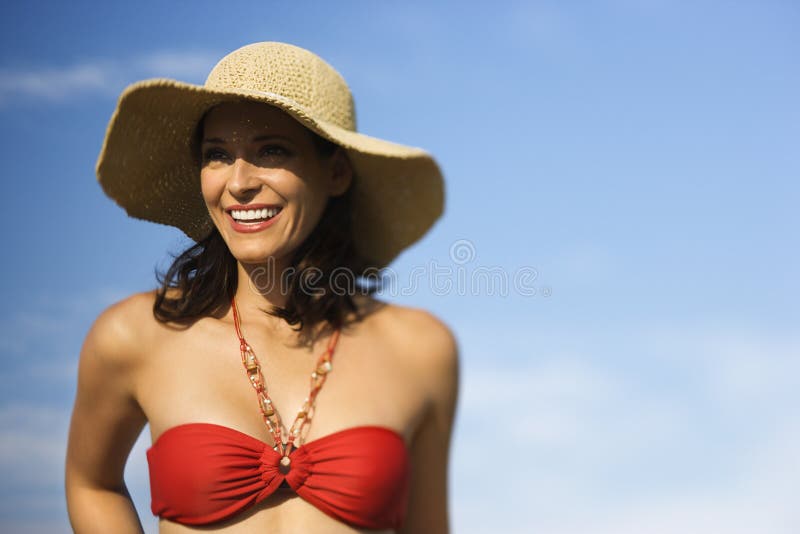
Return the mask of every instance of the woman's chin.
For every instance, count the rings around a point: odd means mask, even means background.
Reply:
[[[236,259],[241,261],[252,260],[265,259],[275,254],[275,247],[268,243],[237,239],[238,238],[226,239],[226,244],[229,251]]]
[[[274,263],[277,259],[272,251],[259,251],[249,250],[238,252],[235,250],[231,250],[232,255],[242,264],[261,264],[269,262]]]

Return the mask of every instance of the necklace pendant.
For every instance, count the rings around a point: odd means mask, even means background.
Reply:
[[[288,474],[291,468],[291,458],[287,456],[283,456],[279,463],[279,469],[281,473],[285,475]]]

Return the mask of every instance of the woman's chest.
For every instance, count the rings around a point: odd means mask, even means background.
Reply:
[[[394,522],[405,506],[408,471],[408,448],[422,412],[424,396],[416,389],[413,371],[397,355],[397,349],[368,336],[340,336],[324,384],[317,394],[314,408],[307,417],[303,443],[292,455],[290,470],[283,476],[276,454],[269,447],[272,441],[235,337],[210,329],[165,334],[138,379],[138,397],[149,419],[154,445],[148,452],[154,512],[158,515],[178,514],[174,519],[229,517],[215,526],[227,531],[269,529],[276,532],[295,532],[303,524],[307,531],[355,532],[344,518],[379,517],[383,525]],[[287,429],[314,386],[311,376],[317,365],[319,351],[294,351],[272,346],[262,336],[250,335],[247,340],[258,358],[267,391]],[[173,521],[161,521],[161,532],[184,532],[186,527]],[[335,501],[343,495],[362,495],[351,503]],[[335,515],[341,510],[348,511],[340,517]]]
[[[409,442],[424,411],[425,395],[419,388],[420,381],[398,349],[366,328],[351,335],[341,333],[333,352],[330,369],[316,395],[312,395],[319,356],[326,349],[324,339],[316,349],[301,349],[270,344],[268,337],[252,333],[245,336],[258,360],[267,395],[286,428],[290,427],[310,396],[314,399],[313,408],[306,416],[303,437],[308,441],[348,428],[363,425],[378,425],[394,429]],[[263,418],[260,399],[243,364],[239,341],[234,332],[227,332],[222,324],[199,324],[182,331],[164,331],[151,349],[137,381],[137,397],[148,418],[153,440],[167,429],[190,422],[208,422],[227,426],[268,442],[271,435]]]

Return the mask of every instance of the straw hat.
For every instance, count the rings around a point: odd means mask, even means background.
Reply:
[[[199,163],[193,151],[193,140],[199,119],[212,105],[243,98],[277,106],[314,132],[346,149],[355,171],[352,212],[354,240],[357,250],[378,267],[385,267],[404,249],[420,239],[442,214],[444,202],[443,177],[433,157],[424,150],[379,139],[356,132],[354,103],[348,86],[339,73],[317,55],[296,46],[277,42],[261,42],[244,46],[223,57],[210,73],[202,86],[164,78],[143,80],[128,86],[122,93],[110,121],[96,167],[97,178],[103,190],[132,217],[177,227],[196,242],[205,237],[214,229],[200,190]]]

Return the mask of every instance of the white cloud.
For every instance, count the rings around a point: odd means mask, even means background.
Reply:
[[[454,444],[452,505],[455,530],[466,534],[491,531],[561,534],[763,533],[781,534],[799,531],[800,517],[793,503],[800,469],[800,419],[795,409],[800,399],[796,386],[800,365],[798,336],[790,333],[696,324],[638,328],[636,332],[608,331],[596,336],[583,332],[571,340],[569,353],[559,349],[569,334],[528,329],[525,336],[537,354],[501,360],[499,354],[518,354],[519,331],[503,326],[465,329],[462,344],[466,351],[462,374],[462,394]],[[469,352],[472,345],[485,347],[486,337],[495,341],[491,353]]]
[[[61,100],[78,92],[88,92],[103,91],[109,83],[109,68],[100,64],[81,64],[63,68],[45,68],[38,70],[12,72],[7,70],[0,72],[0,96],[4,96],[9,93],[20,93],[35,97],[40,97],[50,100]]]
[[[3,474],[3,485],[33,487],[43,490],[57,488],[63,477],[63,465],[69,414],[67,410],[29,403],[5,403],[0,406],[0,470]]]
[[[141,74],[147,73],[147,76],[183,79],[190,82],[203,83],[209,72],[224,55],[207,52],[173,51],[164,50],[155,52],[136,59],[131,62]]]
[[[32,67],[27,69],[16,69],[0,68],[0,105],[6,104],[12,100],[21,98],[40,99],[56,103],[64,102],[71,99],[94,95],[116,97],[126,85],[136,80],[155,77],[165,77],[181,79],[191,83],[203,83],[209,71],[222,56],[208,52],[164,50],[126,59],[96,59],[68,65]]]
[[[0,508],[0,532],[28,533],[32,534],[70,532],[63,489],[64,465],[72,405],[50,405],[74,390],[77,372],[79,342],[85,334],[85,328],[106,307],[126,297],[131,291],[120,288],[99,288],[94,291],[70,295],[32,294],[24,307],[16,309],[0,320],[0,351],[7,361],[14,359],[14,366],[7,366],[0,381],[3,386],[29,384],[32,392],[41,391],[48,404],[33,400],[9,399],[6,393],[0,400],[0,471],[3,475],[0,491],[6,497]],[[145,427],[130,454],[126,467],[125,480],[147,532],[158,533],[158,523],[149,510],[149,475],[145,452],[150,443],[149,425]]]
[[[37,352],[41,348],[43,343],[51,342],[55,345],[63,342],[66,335],[74,335],[78,327],[111,304],[125,298],[129,293],[119,288],[98,288],[94,291],[71,295],[67,294],[57,295],[32,295],[25,306],[16,308],[8,315],[0,318],[0,353],[15,358],[28,356]],[[76,362],[77,355],[72,355],[65,360],[64,355],[51,352],[47,355],[25,361],[31,367],[44,365],[52,371],[51,364],[61,367],[68,364],[68,360]],[[54,362],[53,357],[62,359]]]
[[[3,474],[4,495],[8,490],[15,489],[3,507],[9,510],[13,509],[13,515],[0,522],[0,531],[6,532],[47,533],[69,532],[66,502],[63,491],[64,469],[70,413],[66,408],[59,409],[33,403],[6,403],[0,407],[0,470]],[[125,480],[147,532],[157,532],[157,519],[150,513],[149,488],[149,475],[145,452],[150,443],[149,425],[144,427],[129,456],[125,471]]]

